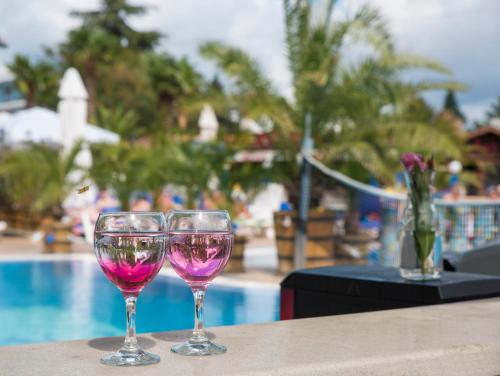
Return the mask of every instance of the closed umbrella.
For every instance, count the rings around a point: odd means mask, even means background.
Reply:
[[[58,93],[60,100],[58,104],[58,111],[60,119],[62,136],[61,141],[63,148],[63,152],[66,156],[71,150],[77,141],[83,137],[83,133],[84,127],[87,123],[87,103],[88,93],[77,70],[71,67],[65,71]]]
[[[209,104],[205,104],[199,116],[198,125],[200,129],[200,133],[198,137],[198,141],[203,142],[208,142],[212,141],[216,139],[219,125],[217,118],[213,109]]]
[[[70,68],[66,70],[61,83],[58,94],[60,101],[58,104],[58,111],[60,119],[61,129],[61,142],[63,155],[68,155],[77,142],[83,139],[84,133],[84,129],[87,124],[87,103],[88,93],[78,72],[75,68]],[[87,194],[85,198],[72,192],[65,202],[66,207],[72,206],[81,208],[80,215],[85,237],[88,242],[92,241],[92,228],[88,211],[90,205],[94,199]],[[92,157],[87,143],[84,143],[76,158],[76,163],[80,169],[87,169],[91,167],[92,163]],[[67,180],[75,185],[83,179],[83,170],[74,170],[68,176]]]

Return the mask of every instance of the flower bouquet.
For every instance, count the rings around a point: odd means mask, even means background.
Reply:
[[[408,192],[408,199],[403,220],[401,248],[401,274],[404,278],[417,280],[434,279],[440,278],[441,250],[436,248],[441,242],[437,239],[438,233],[437,217],[433,201],[433,184],[435,172],[433,158],[425,160],[421,155],[413,153],[407,153],[400,157],[406,171],[405,175]]]

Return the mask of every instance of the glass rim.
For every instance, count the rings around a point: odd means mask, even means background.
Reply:
[[[227,210],[215,209],[209,209],[205,210],[199,209],[187,209],[185,210],[171,210],[166,213],[169,214],[190,214],[209,213],[213,213],[228,214],[229,216],[229,212]]]
[[[114,211],[112,212],[101,212],[100,211],[99,216],[111,216],[116,215],[114,216],[137,215],[161,215],[165,216],[165,213],[161,211]]]
[[[230,230],[211,230],[199,229],[177,230],[173,230],[169,229],[165,231],[167,235],[176,234],[189,234],[187,235],[196,234],[218,234],[231,235],[235,235],[235,233],[232,229]]]

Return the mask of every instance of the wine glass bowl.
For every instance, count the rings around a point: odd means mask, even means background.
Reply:
[[[188,234],[184,232],[171,232],[170,236],[168,254],[169,260],[174,270],[191,286],[202,285],[207,285],[222,271],[228,260],[231,252],[232,238],[232,234],[221,232],[192,233]]]
[[[169,243],[167,247],[167,256],[173,269],[192,289],[195,302],[195,326],[192,336],[187,342],[173,347],[172,352],[184,355],[212,355],[226,352],[225,347],[211,342],[207,337],[204,330],[203,311],[205,292],[209,284],[224,268],[231,254],[233,240],[233,236],[230,218],[227,211],[212,211],[192,210],[190,211],[174,211],[170,212],[167,223],[169,239]]]
[[[155,212],[122,212],[101,214],[96,223],[95,232],[94,249],[98,262],[107,278],[119,288],[125,299],[127,311],[127,331],[123,347],[115,353],[104,356],[101,360],[104,364],[113,365],[142,365],[155,363],[159,362],[159,356],[142,351],[137,342],[135,327],[135,317],[136,301],[140,292],[159,272],[164,262],[167,239],[166,230],[166,222],[163,213]]]

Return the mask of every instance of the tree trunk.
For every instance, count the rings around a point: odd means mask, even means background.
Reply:
[[[351,192],[349,194],[349,206],[348,210],[346,214],[345,225],[345,233],[351,235],[355,235],[359,233],[359,226],[360,214],[357,206],[358,202],[356,194],[357,193]]]
[[[175,113],[174,108],[175,100],[173,96],[166,94],[162,94],[164,95],[160,95],[159,102],[160,111],[165,119],[163,119],[165,131],[169,135],[171,129],[175,123]]]
[[[187,127],[188,121],[187,116],[183,110],[180,110],[179,112],[178,119],[179,127],[182,129],[186,129]]]
[[[86,85],[86,88],[88,92],[88,119],[95,119],[96,114],[97,90],[97,80],[96,67],[92,62],[86,65],[84,72],[85,76],[83,79]]]

